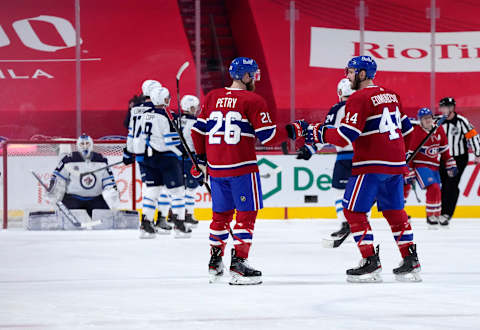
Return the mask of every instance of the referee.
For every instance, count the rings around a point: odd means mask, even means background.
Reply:
[[[442,195],[442,213],[439,219],[440,226],[448,226],[450,220],[455,210],[460,191],[458,187],[461,177],[468,163],[468,142],[472,148],[475,156],[475,163],[480,163],[480,138],[468,119],[456,113],[455,110],[456,103],[454,98],[450,97],[445,97],[439,101],[439,108],[442,114],[448,117],[442,125],[447,136],[451,155],[453,156],[456,162],[458,170],[458,174],[454,177],[449,177],[445,168],[444,164],[440,164],[440,173],[442,185],[441,189]]]

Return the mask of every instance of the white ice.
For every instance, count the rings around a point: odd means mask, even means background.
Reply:
[[[398,265],[400,256],[385,220],[372,220],[376,243],[380,244],[384,284],[352,284],[345,281],[345,270],[358,264],[360,255],[351,240],[335,250],[321,247],[321,239],[340,226],[336,220],[266,220],[257,222],[250,262],[264,273],[264,285],[234,288],[227,284],[228,276],[221,283],[209,284],[206,270],[209,257],[208,222],[201,222],[191,239],[176,240],[171,236],[160,236],[153,240],[140,240],[136,231],[31,232],[15,229],[0,231],[0,329],[189,329],[454,329],[480,329],[480,272],[479,251],[480,219],[454,220],[449,230],[428,231],[423,219],[413,221],[424,282],[420,283],[400,283],[395,281],[391,269]],[[230,252],[224,259],[228,267]]]

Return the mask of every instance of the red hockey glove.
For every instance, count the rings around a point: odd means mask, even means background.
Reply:
[[[286,125],[287,134],[290,139],[295,140],[305,135],[306,133],[307,128],[309,124],[306,121],[302,120],[298,120],[293,123]]]
[[[454,158],[449,158],[451,159],[448,159],[445,165],[445,168],[449,177],[454,177],[458,174],[458,170],[456,164],[456,160],[455,162]]]

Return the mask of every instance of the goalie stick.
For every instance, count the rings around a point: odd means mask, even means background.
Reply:
[[[78,220],[73,214],[61,201],[57,200],[55,204],[59,210],[75,227],[86,228],[90,228],[96,225],[101,224],[101,221],[92,221],[87,223],[83,223]],[[45,184],[37,174],[32,170],[31,171],[32,174],[35,178],[46,191],[48,194],[49,190],[48,188]]]
[[[415,149],[413,153],[409,155],[406,161],[407,166],[411,162],[418,153],[423,146],[428,140],[443,123],[447,117],[443,115],[438,121],[432,128],[427,135],[420,143]],[[321,244],[325,247],[330,248],[336,248],[340,246],[346,239],[350,234],[348,233],[343,236],[337,239],[323,239]],[[414,187],[411,187],[414,191],[417,201],[421,202]]]
[[[123,160],[122,160],[100,168],[94,170],[81,173],[80,174],[80,178],[84,177],[85,175],[92,174],[96,172],[102,171],[110,168],[123,163]]]

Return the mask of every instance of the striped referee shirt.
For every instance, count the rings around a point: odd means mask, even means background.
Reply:
[[[447,136],[450,149],[452,156],[459,156],[468,153],[468,148],[467,141],[473,149],[475,156],[480,156],[480,138],[475,130],[468,120],[468,119],[456,113],[455,112],[455,116],[450,120],[446,120],[442,125],[444,129]]]

